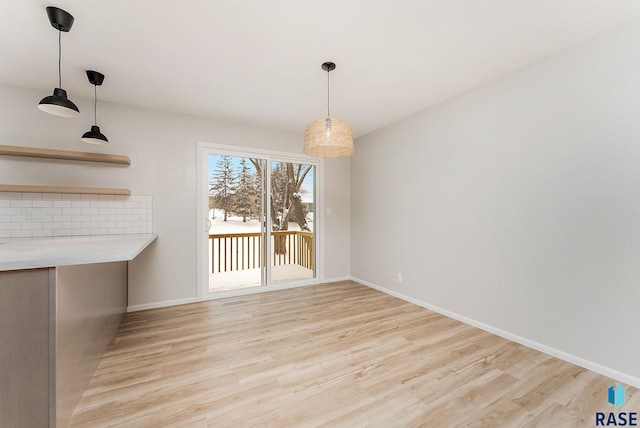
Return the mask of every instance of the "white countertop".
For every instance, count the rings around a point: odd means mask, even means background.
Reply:
[[[132,260],[159,236],[154,233],[152,234],[109,235],[89,236],[71,236],[47,238],[24,238],[0,239],[0,271],[42,268],[47,267],[111,262]]]

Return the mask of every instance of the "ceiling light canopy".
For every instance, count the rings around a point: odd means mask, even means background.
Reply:
[[[61,86],[61,32],[69,32],[73,24],[74,20],[73,16],[63,10],[52,6],[46,8],[49,20],[52,26],[59,31],[58,46],[58,69],[59,83],[58,87],[54,89],[53,94],[42,99],[37,108],[47,113],[62,117],[71,118],[75,118],[80,115],[78,107],[72,101],[67,98],[67,93]]]
[[[99,72],[91,70],[86,70],[86,72],[89,82],[94,85],[94,125],[92,125],[90,131],[83,134],[81,141],[87,143],[100,145],[109,142],[106,136],[100,132],[100,128],[97,125],[97,86],[101,86],[104,80],[104,75]]]
[[[329,73],[337,67],[333,62],[326,62],[322,64],[322,69],[327,72],[327,116],[311,123],[305,128],[304,151],[305,154],[316,157],[333,158],[347,156],[351,155],[354,150],[352,131],[351,125],[339,119],[330,116],[329,91]]]

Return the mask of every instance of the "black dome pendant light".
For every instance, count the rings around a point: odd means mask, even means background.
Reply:
[[[65,90],[61,88],[61,32],[69,32],[73,24],[74,20],[73,16],[63,10],[49,5],[46,9],[49,20],[52,26],[59,31],[58,69],[59,81],[58,87],[54,89],[53,94],[42,99],[37,108],[47,113],[62,117],[71,118],[77,118],[80,114],[78,107],[71,101],[67,98],[67,94]]]
[[[86,70],[86,72],[89,82],[94,85],[94,125],[91,126],[91,130],[83,134],[81,141],[92,144],[104,144],[108,142],[108,140],[106,136],[100,132],[100,128],[97,125],[97,86],[102,85],[104,78],[104,74],[91,70]]]

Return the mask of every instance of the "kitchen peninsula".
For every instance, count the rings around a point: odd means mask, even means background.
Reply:
[[[157,238],[157,234],[131,234],[48,238],[26,238],[0,239],[0,335],[2,342],[0,349],[0,413],[5,426],[36,427],[64,427],[126,311],[128,288],[128,262],[132,260]]]

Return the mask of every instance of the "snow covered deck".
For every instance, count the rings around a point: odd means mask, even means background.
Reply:
[[[209,274],[209,290],[212,292],[230,290],[260,286],[261,284],[261,273],[259,268],[255,268],[236,271],[213,273]],[[272,283],[292,281],[313,278],[315,273],[311,270],[298,265],[281,265],[279,266],[272,266],[271,271],[272,276],[271,281]]]
[[[218,291],[260,286],[262,282],[261,269],[266,261],[271,267],[271,283],[285,282],[313,278],[315,261],[314,252],[314,233],[301,230],[296,223],[289,223],[289,230],[281,231],[271,231],[270,236],[270,256],[265,258],[265,248],[259,222],[255,219],[243,222],[241,218],[230,216],[226,222],[219,217],[212,219],[212,226],[209,232],[209,291]]]

